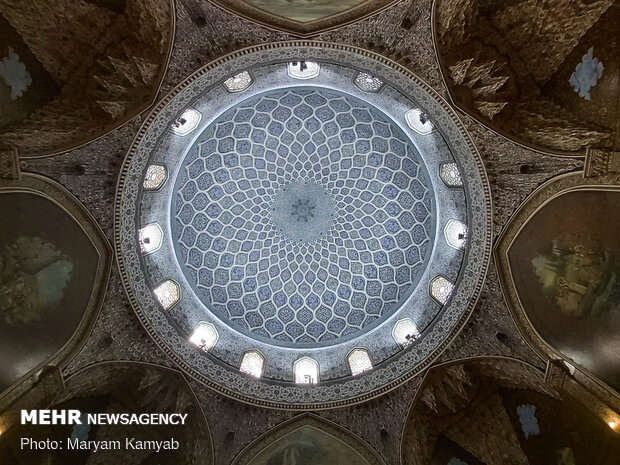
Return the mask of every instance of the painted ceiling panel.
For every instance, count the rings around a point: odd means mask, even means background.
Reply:
[[[372,15],[393,4],[396,0],[344,0],[340,1],[324,0],[213,0],[220,6],[234,13],[273,28],[283,30],[299,36],[308,36],[354,22]]]

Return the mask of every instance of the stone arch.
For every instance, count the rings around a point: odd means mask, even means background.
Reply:
[[[295,458],[298,465],[317,465],[325,463],[347,463],[363,465],[386,465],[382,458],[367,444],[361,439],[342,427],[313,414],[302,414],[280,424],[257,439],[248,446],[233,460],[232,465],[265,465],[273,463],[289,463],[277,461]]]
[[[340,4],[335,4],[322,3],[317,5],[307,2],[270,2],[251,0],[215,0],[214,3],[226,10],[268,27],[290,33],[302,38],[310,36],[356,22],[373,15],[391,6],[396,1],[392,0],[364,0],[344,2]]]
[[[111,269],[112,253],[110,245],[96,222],[75,197],[59,184],[47,178],[35,174],[23,173],[19,179],[0,179],[0,209],[3,213],[3,230],[0,236],[0,270],[2,274],[0,281],[0,325],[2,329],[2,378],[0,389],[3,393],[3,403],[9,404],[32,386],[39,370],[46,365],[61,369],[66,366],[79,350],[90,332],[103,301]]]
[[[620,347],[617,335],[620,330],[620,303],[616,297],[616,271],[620,253],[616,248],[618,241],[615,211],[620,194],[615,176],[585,177],[580,172],[555,177],[541,186],[526,199],[509,221],[497,241],[494,250],[500,283],[507,302],[519,329],[528,343],[547,360],[563,360],[568,363],[576,378],[604,400],[616,398],[620,385],[620,373],[615,355]],[[588,166],[596,164],[590,160]]]

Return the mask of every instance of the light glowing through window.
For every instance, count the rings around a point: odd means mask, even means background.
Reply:
[[[188,108],[183,112],[179,118],[172,123],[171,128],[172,132],[180,136],[184,136],[188,134],[196,128],[200,122],[202,118],[201,113],[194,109]]]
[[[167,172],[165,166],[159,165],[155,164],[148,166],[145,177],[143,183],[143,188],[147,190],[154,190],[158,189],[163,185],[166,180],[167,176]]]
[[[438,302],[443,305],[445,305],[449,298],[454,288],[454,284],[449,281],[443,276],[438,276],[431,281],[431,287],[430,292],[432,297]]]
[[[219,335],[215,327],[210,323],[204,322],[200,322],[195,328],[190,337],[189,342],[198,347],[203,351],[207,352],[212,349],[215,345],[219,337]]]
[[[452,247],[458,249],[464,249],[466,244],[467,236],[467,226],[463,222],[454,219],[450,219],[446,225],[444,231],[444,235],[448,244]]]
[[[252,78],[249,72],[245,71],[224,81],[223,86],[230,92],[240,92],[248,88],[252,82]]]
[[[293,367],[294,379],[296,384],[317,384],[319,379],[319,367],[318,362],[308,357],[304,357],[296,360]]]
[[[154,292],[155,296],[164,309],[166,310],[170,309],[173,305],[179,301],[180,297],[180,291],[179,287],[177,283],[171,280],[166,280],[155,287]]]
[[[405,114],[405,118],[408,126],[415,131],[422,135],[426,135],[431,133],[433,131],[434,127],[433,123],[430,120],[420,109],[411,109]]]
[[[143,254],[151,253],[157,250],[161,247],[163,239],[163,233],[160,227],[157,223],[153,223],[140,228],[138,236],[141,250]]]
[[[369,354],[367,350],[363,349],[354,349],[348,356],[348,361],[351,372],[353,376],[355,376],[370,370],[373,368],[372,362]]]
[[[243,356],[240,366],[240,371],[249,375],[256,378],[260,378],[262,375],[264,370],[265,358],[257,351],[253,350],[245,353]]]
[[[288,72],[289,76],[296,79],[300,79],[304,80],[313,78],[318,76],[320,72],[320,67],[319,63],[309,61],[299,60],[301,61],[290,62],[288,65]]]
[[[411,344],[420,336],[420,332],[417,326],[414,321],[410,318],[405,318],[400,320],[395,324],[392,334],[393,337],[396,342],[403,347],[409,346]]]
[[[377,78],[376,78],[371,75],[366,73],[360,72],[355,79],[354,82],[358,88],[365,92],[378,92],[382,87],[384,82]]]
[[[460,172],[456,163],[446,163],[441,165],[440,170],[440,177],[445,184],[449,187],[462,187],[463,183],[462,178]]]

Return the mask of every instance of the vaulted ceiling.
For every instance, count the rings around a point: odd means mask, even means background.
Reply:
[[[619,453],[620,398],[618,394],[620,301],[617,196],[620,179],[617,28],[620,5],[610,0],[506,0],[307,1],[303,0],[104,0],[0,1],[0,419],[0,462],[24,464],[197,463],[265,465],[370,464],[435,465],[611,463]],[[20,453],[15,442],[20,436],[108,438],[135,432],[106,427],[87,430],[19,426],[19,409],[52,407],[111,412],[189,412],[191,425],[183,430],[147,428],[134,433],[148,439],[167,433],[182,442],[182,450],[165,454]]]

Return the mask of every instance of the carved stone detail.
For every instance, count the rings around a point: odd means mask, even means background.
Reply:
[[[16,147],[0,147],[0,178],[7,179],[19,179],[21,174],[20,172],[20,168],[18,151]]]
[[[612,151],[597,149],[588,149],[586,153],[586,157],[584,173],[584,177],[588,178],[600,176],[613,173],[620,173],[620,151]]]

